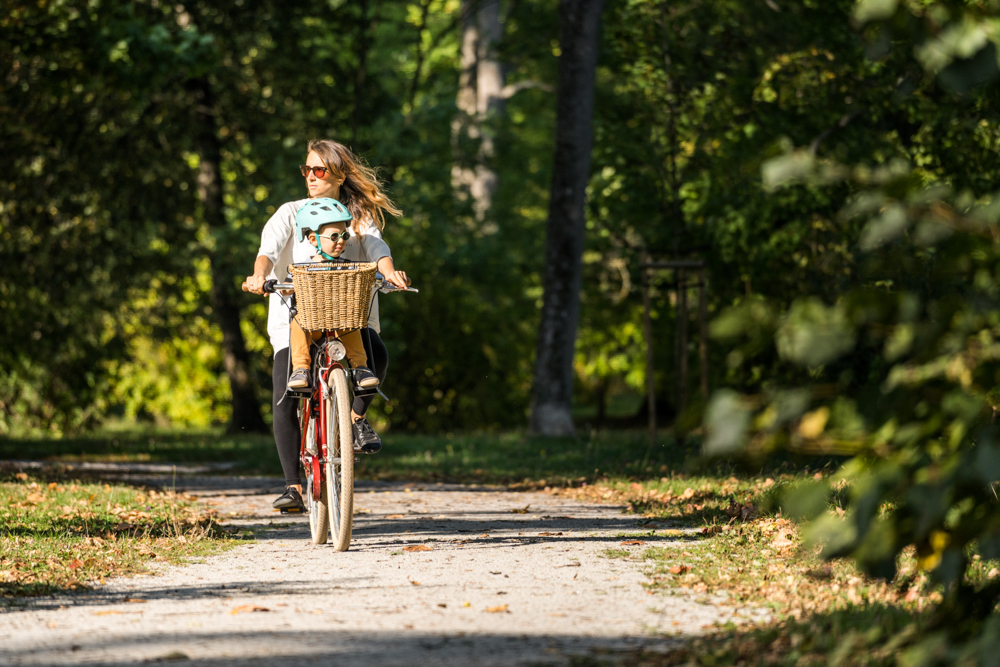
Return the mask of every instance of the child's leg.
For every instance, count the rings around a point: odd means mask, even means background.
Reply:
[[[293,371],[301,369],[309,370],[311,366],[310,343],[310,336],[300,326],[298,322],[293,319],[290,323],[290,351]]]
[[[338,332],[346,350],[346,356],[354,371],[353,376],[357,386],[367,389],[377,387],[379,383],[378,379],[367,366],[368,361],[360,331],[356,330],[348,332]]]
[[[336,331],[346,350],[346,357],[352,368],[367,367],[367,356],[359,329],[348,332]]]

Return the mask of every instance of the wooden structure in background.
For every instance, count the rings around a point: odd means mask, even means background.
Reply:
[[[703,398],[708,399],[707,324],[706,279],[704,261],[699,259],[658,261],[651,261],[647,258],[639,266],[642,273],[642,286],[644,317],[644,334],[646,342],[646,362],[647,394],[649,417],[650,447],[654,446],[657,428],[656,417],[652,327],[651,320],[651,285],[657,272],[667,270],[674,271],[673,279],[666,288],[676,294],[675,364],[677,369],[675,388],[675,398],[678,414],[682,413],[687,406],[689,377],[687,348],[689,319],[688,304],[688,289],[698,288],[698,307],[700,387]]]

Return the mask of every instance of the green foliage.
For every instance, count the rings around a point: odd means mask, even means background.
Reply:
[[[1000,555],[1000,518],[995,487],[1000,474],[1000,450],[993,425],[1000,372],[997,338],[1000,333],[1000,212],[994,192],[996,130],[987,119],[995,112],[996,84],[974,87],[996,76],[996,60],[984,68],[979,55],[994,52],[995,7],[989,3],[913,5],[869,2],[858,5],[856,21],[886,20],[863,27],[875,48],[890,35],[897,43],[882,53],[884,67],[897,66],[909,85],[897,93],[912,122],[909,141],[898,143],[893,155],[872,151],[865,160],[850,163],[803,149],[764,163],[763,181],[778,192],[848,192],[836,221],[856,239],[850,280],[835,289],[810,290],[790,303],[771,298],[766,305],[744,304],[721,317],[713,332],[738,350],[729,357],[733,376],[741,365],[763,358],[770,369],[751,395],[717,394],[707,414],[708,445],[723,453],[747,442],[747,455],[762,456],[777,450],[855,454],[831,479],[794,487],[784,498],[789,511],[809,521],[805,536],[829,558],[851,556],[867,573],[892,580],[902,550],[915,546],[919,565],[946,587],[946,596],[924,635],[907,639],[906,664],[981,664],[995,644],[998,584],[968,579],[973,553],[989,560]],[[926,73],[905,60],[913,52]],[[922,138],[943,130],[932,143]]]

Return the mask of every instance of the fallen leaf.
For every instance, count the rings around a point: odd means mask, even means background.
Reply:
[[[248,604],[235,607],[228,613],[233,614],[237,614],[247,612],[268,612],[271,610],[268,608],[251,604]]]
[[[695,491],[689,487],[678,497],[681,499],[686,500],[691,498],[695,495]]]
[[[731,519],[731,521],[739,520],[740,521],[748,521],[756,517],[758,512],[756,507],[751,504],[737,504],[734,499],[730,499],[730,504],[724,511]]]
[[[189,660],[189,656],[184,653],[180,651],[174,651],[153,659],[154,662],[168,661],[172,661]]]
[[[70,570],[75,570],[84,565],[83,561],[75,558],[67,565]]]
[[[130,603],[147,603],[147,599],[135,598],[126,598],[123,602]]]
[[[388,515],[384,518],[389,519],[400,519],[405,518],[405,515],[399,514],[391,514],[393,515]]]
[[[508,613],[508,605],[504,604],[499,606],[489,607],[486,608],[486,612],[491,613]]]
[[[26,473],[22,472],[18,472],[15,476],[16,479],[21,481],[25,481],[28,479],[28,475]]]
[[[410,552],[418,552],[429,551],[432,549],[425,545],[412,545],[403,548],[403,551]]]
[[[561,532],[542,532],[537,534],[540,536],[560,536],[564,534]]]
[[[107,610],[105,611],[99,611],[94,613],[94,615],[101,616],[108,615],[112,615],[123,614],[126,612],[114,610]]]
[[[702,534],[709,535],[714,535],[723,532],[722,526],[718,525],[711,525],[709,526],[705,526],[701,531]]]
[[[686,565],[677,565],[679,566],[674,566],[669,569],[670,574],[683,574],[691,570],[691,567]]]
[[[530,506],[530,505],[531,504],[527,505],[523,508],[518,508],[512,509],[511,508],[510,513],[519,514],[525,514],[527,513]]]
[[[776,535],[771,544],[772,547],[777,548],[786,548],[794,545],[794,541],[789,537],[793,534],[791,530],[785,529],[781,529]]]
[[[411,583],[411,585],[417,586],[421,585],[421,582],[412,580],[409,580],[409,583]]]
[[[646,544],[646,542],[641,540],[629,540],[621,542],[621,546],[632,546],[630,545],[638,546]]]
[[[471,603],[467,601],[465,601],[462,606],[465,607],[470,607],[471,605]]]
[[[567,564],[554,566],[557,568],[566,567],[579,567],[582,565],[578,562],[573,562]]]

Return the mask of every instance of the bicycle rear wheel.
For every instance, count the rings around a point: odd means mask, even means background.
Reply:
[[[326,402],[329,417],[327,421],[329,430],[327,436],[328,448],[331,453],[327,458],[326,470],[329,515],[334,546],[337,551],[346,551],[350,545],[353,525],[354,467],[354,453],[349,394],[346,373],[343,369],[336,369],[330,372],[331,382],[331,392]]]
[[[311,536],[313,544],[323,544],[327,542],[329,531],[329,491],[327,485],[315,474],[320,468],[305,464],[305,475],[306,483],[304,497],[309,518]],[[319,423],[317,419],[307,416],[305,422],[307,451],[318,457],[319,453],[317,434]],[[318,485],[320,498],[315,500],[313,490]],[[308,410],[308,402],[304,402],[303,410]]]

